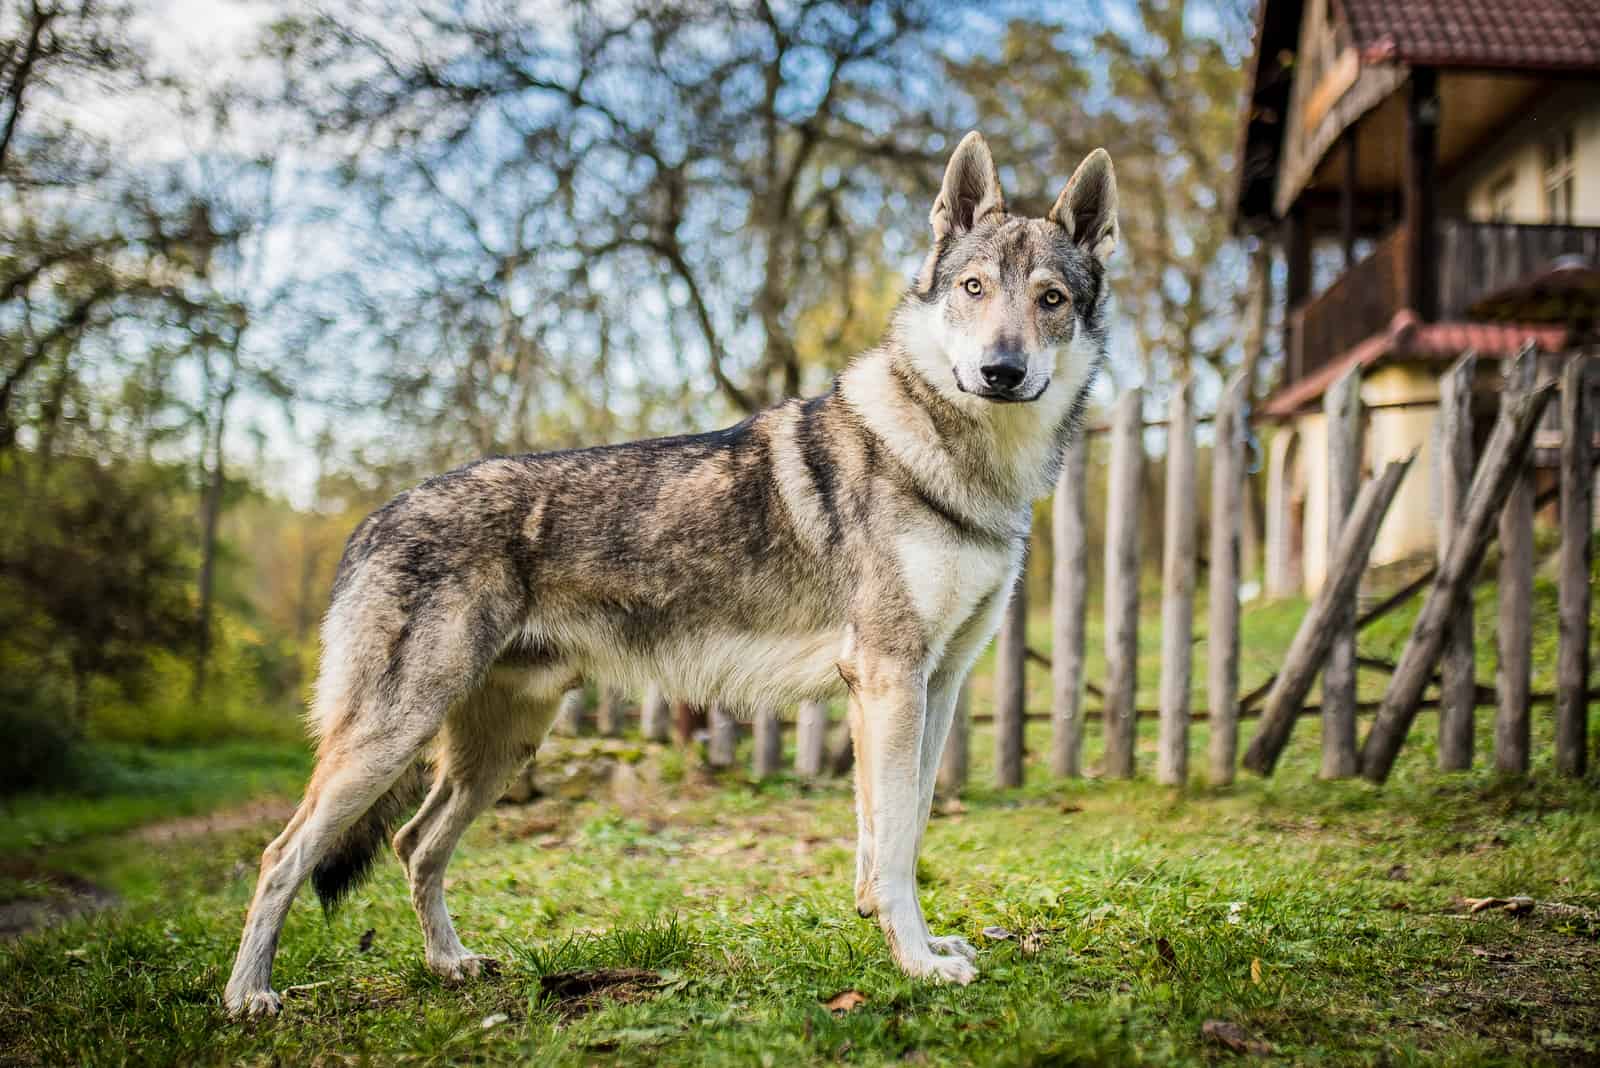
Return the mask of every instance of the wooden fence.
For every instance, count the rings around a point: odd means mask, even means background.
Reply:
[[[1087,437],[1069,448],[1053,504],[1052,657],[1026,646],[1026,587],[1019,582],[996,642],[993,716],[972,716],[964,689],[940,773],[941,789],[954,792],[968,779],[972,724],[983,717],[993,721],[995,785],[1008,788],[1022,784],[1027,721],[1050,720],[1049,768],[1060,779],[1085,775],[1084,722],[1097,711],[1103,722],[1102,776],[1126,778],[1136,774],[1136,721],[1157,719],[1156,779],[1177,786],[1190,780],[1190,723],[1205,720],[1211,736],[1204,777],[1213,784],[1231,783],[1238,767],[1270,775],[1299,720],[1315,715],[1321,723],[1321,777],[1386,779],[1418,712],[1440,709],[1438,765],[1452,771],[1472,766],[1477,708],[1494,707],[1493,766],[1506,774],[1529,770],[1531,708],[1555,705],[1555,767],[1566,776],[1585,772],[1590,664],[1590,569],[1596,428],[1600,426],[1600,357],[1567,357],[1559,378],[1540,382],[1532,349],[1507,364],[1497,418],[1481,454],[1474,457],[1471,395],[1477,360],[1464,355],[1442,379],[1439,419],[1441,534],[1436,566],[1376,606],[1358,614],[1357,591],[1380,527],[1415,456],[1389,463],[1362,484],[1360,378],[1353,370],[1326,391],[1329,567],[1279,669],[1264,684],[1240,693],[1240,549],[1248,410],[1243,382],[1228,383],[1213,419],[1210,523],[1202,540],[1197,517],[1197,452],[1192,388],[1174,389],[1164,426],[1166,435],[1159,701],[1155,708],[1136,707],[1140,572],[1138,516],[1146,464],[1142,395],[1131,389],[1118,400],[1109,428],[1110,458],[1105,506],[1104,685],[1087,679],[1088,556]],[[852,758],[843,724],[831,729],[826,705],[808,701],[791,720],[770,709],[754,717],[751,774],[758,779],[783,773],[783,731],[795,731],[795,774],[810,778],[847,771]],[[1531,625],[1535,511],[1559,499],[1559,636],[1555,692],[1532,693]],[[666,741],[676,721],[680,742],[703,733],[708,765],[732,767],[740,724],[714,707],[703,718],[652,691],[638,707],[640,731],[647,740]],[[1491,542],[1499,541],[1495,684],[1475,680],[1471,591]],[[1357,632],[1419,595],[1423,605],[1397,662],[1357,657]],[[1531,465],[1534,434],[1548,405],[1560,398],[1559,487],[1536,498]],[[1206,618],[1208,706],[1191,709],[1196,592],[1203,543],[1209,590]],[[1029,715],[1024,704],[1029,662],[1050,672],[1051,711]],[[1381,702],[1357,702],[1357,668],[1389,675]],[[620,731],[622,698],[608,692],[600,701],[599,729]],[[570,703],[557,723],[568,732],[586,730],[580,703]],[[1251,718],[1260,721],[1240,758],[1240,723]],[[1318,675],[1323,681],[1321,705],[1306,704]],[[1359,746],[1359,714],[1375,716]]]

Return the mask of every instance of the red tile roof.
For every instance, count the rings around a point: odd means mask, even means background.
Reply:
[[[1470,349],[1485,358],[1511,358],[1530,340],[1543,352],[1558,352],[1566,345],[1567,327],[1513,323],[1445,322],[1421,323],[1409,309],[1397,313],[1388,328],[1366,339],[1308,376],[1277,391],[1262,406],[1261,413],[1270,418],[1286,418],[1315,401],[1351,367],[1367,366],[1387,358],[1449,362]]]
[[[1561,70],[1600,70],[1600,0],[1333,0],[1346,15],[1364,62],[1399,62],[1416,65]]]

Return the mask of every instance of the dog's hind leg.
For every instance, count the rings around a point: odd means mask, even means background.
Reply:
[[[438,720],[423,716],[408,723],[406,730],[389,734],[347,722],[326,737],[304,798],[282,833],[263,851],[258,882],[223,1001],[234,1014],[261,1015],[277,1013],[282,1003],[270,986],[272,964],[282,927],[296,891],[347,830],[387,793],[414,761],[435,730]]]
[[[558,706],[555,695],[528,701],[515,689],[490,681],[449,713],[438,750],[438,765],[432,788],[415,816],[395,835],[394,848],[407,872],[411,898],[423,931],[428,969],[450,982],[471,978],[493,968],[493,960],[469,952],[459,940],[444,900],[444,874],[452,853],[470,822],[501,795],[510,777],[524,764],[549,727]]]

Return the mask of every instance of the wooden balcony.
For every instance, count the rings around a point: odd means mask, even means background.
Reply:
[[[1435,267],[1440,321],[1467,320],[1469,307],[1478,299],[1519,282],[1544,269],[1560,256],[1577,255],[1600,265],[1600,227],[1471,222],[1462,220],[1443,220],[1438,224]],[[1407,307],[1412,288],[1406,275],[1404,225],[1385,236],[1369,255],[1355,264],[1321,293],[1292,311],[1286,385],[1311,375],[1359,343],[1385,330],[1399,311]]]

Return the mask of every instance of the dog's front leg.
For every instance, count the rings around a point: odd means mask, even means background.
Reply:
[[[868,806],[872,846],[870,886],[871,899],[896,961],[908,975],[966,984],[976,977],[976,969],[965,956],[936,954],[931,942],[917,894],[915,865],[922,823],[921,782],[923,736],[927,699],[925,671],[890,659],[863,656],[854,680],[853,700],[859,703],[857,760],[861,767],[859,802]]]
[[[852,692],[848,701],[848,714],[855,759],[856,810],[858,830],[854,895],[857,913],[863,918],[870,918],[876,915],[877,907],[874,884],[876,867],[873,814],[873,780],[863,755],[868,745],[864,720],[864,705]]]

